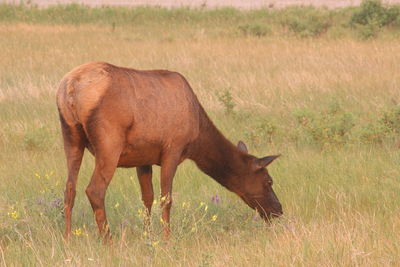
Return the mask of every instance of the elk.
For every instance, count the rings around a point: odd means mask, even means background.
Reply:
[[[172,183],[178,165],[185,159],[192,159],[200,169],[230,191],[234,192],[249,206],[257,211],[267,221],[282,214],[282,207],[272,188],[272,179],[265,168],[280,155],[275,155],[259,158],[248,154],[246,145],[240,141],[236,147],[224,137],[209,118],[187,81],[180,73],[163,70],[138,70],[116,66],[103,62],[92,62],[77,67],[63,77],[57,92],[57,101],[68,171],[64,201],[65,237],[71,236],[71,217],[76,191],[77,179],[85,148],[95,157],[95,166],[90,182],[85,191],[92,207],[100,234],[106,236],[110,234],[107,222],[104,202],[106,191],[117,167],[136,167],[144,205],[149,216],[151,211],[154,196],[152,181],[152,164],[161,166],[160,178],[162,217],[164,224],[163,232],[166,237],[170,234],[170,218]]]

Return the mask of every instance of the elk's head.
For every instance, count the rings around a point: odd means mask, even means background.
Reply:
[[[244,201],[248,205],[252,208],[257,210],[262,218],[268,221],[270,218],[282,215],[282,207],[272,187],[273,185],[273,181],[266,168],[271,163],[281,155],[273,155],[261,158],[251,157],[247,167],[241,179],[240,192],[237,192]],[[247,154],[247,147],[241,140],[238,144],[238,149]]]

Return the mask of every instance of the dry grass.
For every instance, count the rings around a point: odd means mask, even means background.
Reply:
[[[108,27],[92,26],[52,26],[17,24],[0,24],[0,49],[4,56],[0,57],[0,261],[2,265],[85,266],[134,265],[167,266],[318,266],[398,266],[400,262],[400,212],[398,204],[400,200],[400,152],[394,145],[354,145],[334,147],[326,150],[279,140],[262,147],[251,146],[258,155],[281,152],[284,156],[269,168],[275,179],[275,188],[284,206],[285,216],[268,227],[254,217],[254,213],[230,193],[202,174],[189,161],[180,167],[174,185],[173,229],[174,237],[168,242],[160,239],[159,209],[155,209],[152,233],[145,236],[141,225],[139,188],[133,170],[118,170],[107,196],[107,209],[114,235],[113,246],[103,246],[97,238],[92,212],[84,193],[93,165],[92,157],[86,154],[80,177],[73,221],[75,236],[68,245],[62,239],[63,224],[61,199],[66,172],[54,96],[58,82],[65,73],[77,65],[90,61],[99,60],[142,69],[164,68],[178,71],[186,76],[206,109],[223,132],[233,140],[246,139],[244,126],[261,117],[271,117],[287,130],[280,135],[290,136],[292,111],[302,107],[322,111],[334,100],[366,122],[382,110],[400,102],[400,46],[397,39],[383,38],[372,41],[357,41],[353,39],[304,39],[272,37],[256,38],[226,35],[222,29],[176,27],[172,30],[168,25],[120,27],[113,31]],[[236,112],[250,114],[243,122],[226,116],[216,94],[231,89]],[[211,196],[216,194],[222,198],[222,204],[212,204]],[[158,190],[158,172],[154,180]],[[212,221],[212,215],[217,215],[217,221]],[[199,203],[205,202],[208,211]]]
[[[347,107],[364,112],[379,108],[392,101],[397,102],[400,96],[398,71],[397,64],[400,60],[398,52],[400,48],[398,40],[378,40],[366,42],[349,39],[334,40],[322,39],[303,40],[273,37],[260,39],[256,38],[211,37],[202,29],[185,29],[169,32],[162,28],[149,32],[145,29],[133,28],[123,29],[113,32],[106,28],[95,26],[40,26],[19,24],[0,26],[0,34],[7,37],[2,40],[1,46],[6,56],[2,58],[0,68],[2,75],[1,91],[4,98],[39,96],[43,93],[54,91],[60,77],[75,66],[93,60],[103,60],[118,65],[129,66],[142,69],[161,68],[176,70],[186,75],[205,106],[215,107],[219,105],[215,96],[217,91],[230,88],[239,106],[261,108],[268,111],[277,110],[284,112],[295,107],[310,106],[315,107],[320,105],[321,94],[327,99],[336,97],[344,101]]]
[[[194,7],[204,7],[211,8],[226,7],[226,6],[245,9],[256,9],[268,7],[273,8],[282,8],[294,5],[302,5],[306,6],[310,5],[317,6],[325,6],[330,8],[334,8],[358,5],[360,4],[361,0],[289,0],[269,0],[271,1],[259,0],[246,1],[238,0],[137,0],[133,1],[125,0],[58,0],[56,3],[51,0],[31,0],[30,3],[42,6],[48,6],[56,4],[62,4],[79,3],[90,6],[114,5],[115,6],[152,6],[175,7],[187,6]],[[14,0],[1,0],[6,3],[20,3],[20,1]],[[399,3],[399,0],[384,0],[383,3]]]

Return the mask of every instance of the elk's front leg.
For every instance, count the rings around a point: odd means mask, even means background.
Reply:
[[[175,174],[181,155],[180,151],[178,152],[174,151],[173,153],[172,151],[164,154],[161,163],[161,182],[160,180],[161,188],[161,204],[162,212],[163,232],[165,237],[169,237],[170,233],[170,211],[172,204],[172,186],[173,178]]]
[[[154,195],[152,181],[152,166],[150,165],[145,165],[147,166],[143,166],[137,167],[137,174],[139,181],[139,183],[141,188],[142,200],[145,206],[145,212],[144,225],[147,231],[149,230],[150,224],[150,220],[151,210],[154,198]]]

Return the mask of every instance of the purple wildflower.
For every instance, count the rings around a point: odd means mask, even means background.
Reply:
[[[61,209],[63,205],[63,200],[60,198],[56,198],[52,200],[51,200],[48,205],[50,207],[48,208]]]
[[[217,195],[213,195],[211,199],[212,203],[216,204],[214,205],[219,205],[221,201],[220,197]]]

